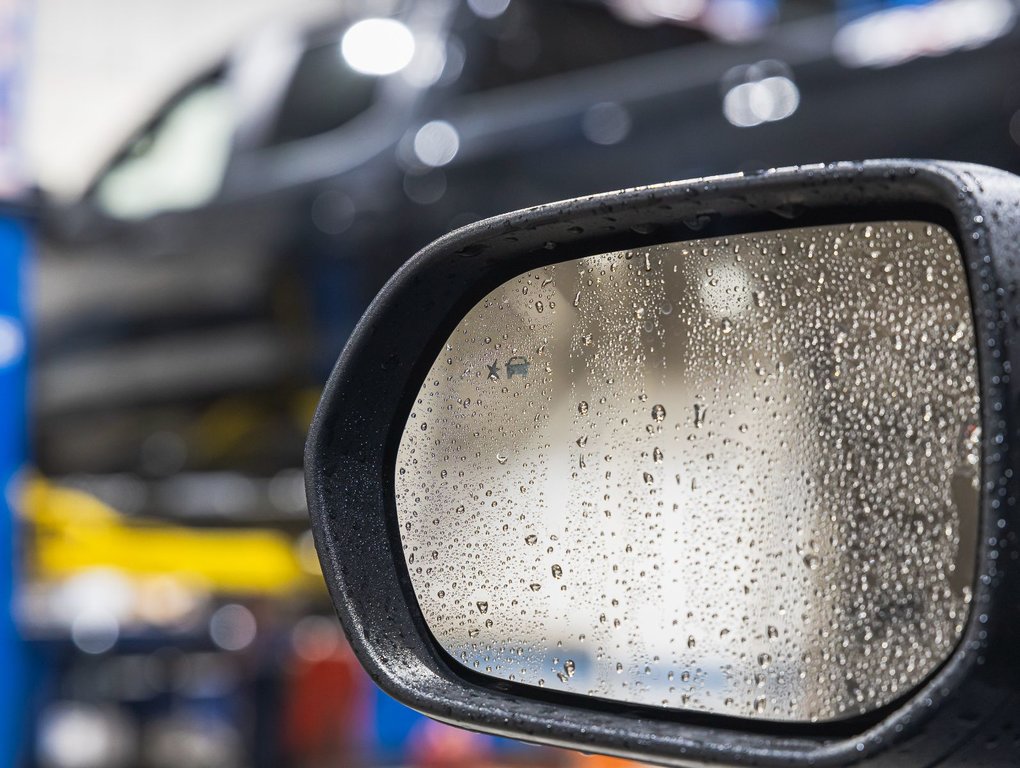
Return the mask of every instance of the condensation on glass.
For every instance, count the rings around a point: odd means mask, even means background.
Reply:
[[[496,678],[630,703],[772,720],[811,721],[842,719],[880,707],[915,688],[947,658],[961,637],[971,596],[977,523],[980,444],[978,379],[972,317],[961,255],[948,232],[925,222],[893,222],[805,228],[675,243],[572,260],[528,272],[503,284],[478,303],[453,332],[420,388],[400,443],[395,476],[397,514],[410,578],[429,629],[458,663]]]

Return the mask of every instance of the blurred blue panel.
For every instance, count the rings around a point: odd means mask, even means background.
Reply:
[[[426,723],[433,727],[452,728],[454,726],[440,726],[425,716],[396,701],[377,687],[373,686],[374,704],[374,741],[370,745],[372,756],[376,762],[385,764],[402,763],[413,763],[422,746]],[[524,766],[529,755],[537,759],[547,752],[547,748],[531,745],[514,739],[504,738],[477,733],[471,733],[470,738],[480,764],[486,761],[488,757],[505,756]]]
[[[378,688],[374,687],[374,729],[375,743],[371,745],[375,758],[383,762],[399,761],[405,758],[411,735],[416,726],[425,720],[424,716],[398,702]]]
[[[17,573],[15,519],[12,503],[16,495],[15,482],[27,456],[26,408],[27,348],[22,299],[24,284],[23,273],[29,242],[27,227],[22,221],[0,214],[0,490],[0,562],[0,672],[4,681],[0,688],[0,766],[15,765],[21,752],[22,717],[24,708],[24,657],[13,614]]]

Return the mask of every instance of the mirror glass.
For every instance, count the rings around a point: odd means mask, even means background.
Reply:
[[[878,708],[915,688],[949,656],[961,636],[970,601],[976,544],[980,447],[978,376],[972,316],[961,255],[948,231],[924,222],[882,222],[803,228],[666,244],[562,262],[516,276],[478,302],[449,337],[414,401],[398,450],[395,474],[396,509],[408,571],[424,617],[439,644],[460,664],[494,678],[634,704],[778,721],[836,721]]]

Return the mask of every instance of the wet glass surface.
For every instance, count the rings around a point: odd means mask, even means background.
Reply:
[[[397,514],[411,581],[430,630],[454,660],[492,677],[631,703],[773,720],[832,720],[870,711],[910,691],[946,659],[961,636],[970,598],[978,510],[979,396],[971,311],[960,253],[947,231],[924,222],[893,222],[796,229],[668,244],[562,262],[511,279],[477,304],[450,337],[422,386],[399,446],[396,476]]]

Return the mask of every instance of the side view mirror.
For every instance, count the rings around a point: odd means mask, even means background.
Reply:
[[[377,683],[403,703],[447,723],[530,741],[674,765],[836,766],[1012,765],[1020,749],[1020,549],[1017,500],[1020,389],[1010,372],[1020,361],[1020,179],[995,169],[939,162],[876,161],[786,169],[651,186],[541,206],[469,225],[426,247],[392,278],[363,318],[335,367],[319,406],[306,449],[307,494],[322,570],[353,649]]]

